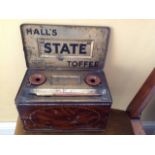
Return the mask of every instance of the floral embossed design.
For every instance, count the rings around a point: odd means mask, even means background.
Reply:
[[[29,114],[29,118],[27,121],[32,124],[33,127],[43,129],[43,128],[48,129],[60,129],[65,130],[78,129],[95,128],[99,126],[103,120],[103,118],[101,118],[101,113],[91,108],[85,107],[53,107],[51,108],[47,107],[43,107],[45,108],[36,109],[30,112]]]

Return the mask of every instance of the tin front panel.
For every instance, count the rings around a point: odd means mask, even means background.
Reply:
[[[33,68],[51,68],[56,69],[56,68],[65,70],[66,69],[71,70],[75,70],[102,69],[104,64],[106,55],[109,35],[110,31],[108,27],[101,27],[79,26],[71,26],[53,25],[29,24],[25,24],[21,26],[22,37],[23,39],[23,45],[26,59],[28,67]]]
[[[95,106],[95,102],[93,106],[73,106],[75,105],[67,106],[19,106],[18,109],[25,129],[31,131],[49,131],[53,132],[80,131],[100,131],[104,129],[105,128],[110,109],[110,106]]]

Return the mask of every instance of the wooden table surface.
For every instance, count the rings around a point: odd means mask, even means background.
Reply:
[[[101,135],[130,135],[134,134],[133,131],[130,121],[130,120],[126,112],[124,111],[112,109],[110,114],[106,129],[102,132],[88,132],[72,133],[64,133],[67,135],[85,135]],[[46,133],[40,132],[28,132],[23,129],[23,126],[21,121],[20,118],[18,118],[15,133],[17,135],[59,135],[63,133],[56,133],[50,132]]]

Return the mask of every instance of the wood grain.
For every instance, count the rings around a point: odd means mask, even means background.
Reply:
[[[131,123],[133,130],[134,134],[137,135],[145,135],[145,132],[143,128],[142,123],[139,119],[131,119]]]
[[[140,118],[140,116],[145,107],[147,106],[152,98],[155,94],[155,67],[149,76],[140,89],[129,105],[127,109],[127,111],[131,118]]]

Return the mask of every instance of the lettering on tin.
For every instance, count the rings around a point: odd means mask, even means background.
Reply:
[[[44,45],[44,52],[47,53],[63,54],[69,54],[67,55],[72,54],[80,54],[82,55],[87,54],[86,48],[87,46],[87,44],[81,43],[54,43],[46,42]]]
[[[99,62],[97,61],[66,61],[68,62],[68,66],[70,67],[79,68],[97,68],[99,66]]]
[[[56,36],[57,34],[57,30],[55,29],[49,29],[43,28],[45,29],[39,29],[35,28],[35,29],[30,28],[26,28],[26,31],[25,31],[27,35],[34,35],[47,36]]]

